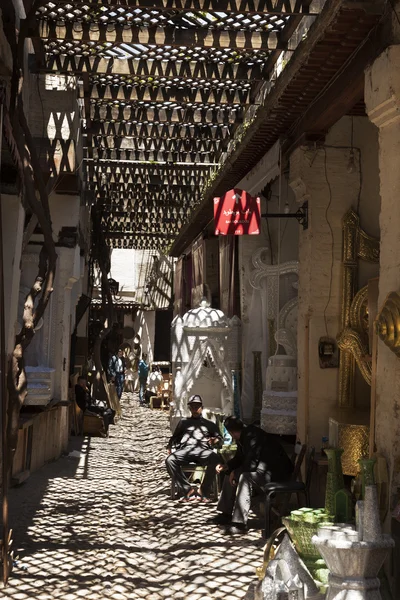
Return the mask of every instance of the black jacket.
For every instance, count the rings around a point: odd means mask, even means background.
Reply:
[[[249,472],[270,473],[272,481],[283,481],[289,479],[293,469],[292,463],[276,436],[268,433],[256,426],[250,425],[244,427],[237,445],[237,450],[235,456],[227,463],[229,472],[233,471],[240,468],[241,472]]]
[[[75,388],[75,396],[76,402],[78,406],[83,412],[88,409],[92,401],[92,399],[89,391],[84,389],[83,387],[76,383]]]

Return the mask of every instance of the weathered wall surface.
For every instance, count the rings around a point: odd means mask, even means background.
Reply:
[[[391,292],[400,292],[400,213],[398,209],[400,190],[400,171],[399,167],[400,145],[400,46],[391,46],[384,51],[367,71],[365,93],[368,114],[379,130],[379,157],[381,208],[380,218],[381,240],[379,289],[379,310],[384,305],[387,295]],[[385,456],[388,463],[393,493],[400,484],[400,361],[392,351],[379,339],[376,378],[376,426],[375,430],[377,450]]]
[[[255,289],[250,285],[249,275],[255,269],[253,258],[258,249],[265,248],[262,259],[267,264],[275,264],[298,259],[298,245],[299,225],[296,220],[262,219],[260,234],[253,236],[242,236],[239,240],[239,259],[241,299],[242,339],[243,358],[242,363],[242,403],[245,419],[251,418],[254,399],[253,351],[261,351],[263,389],[265,389],[265,375],[268,357],[268,324],[266,307],[267,303],[267,282],[265,278],[261,284],[261,289]],[[281,185],[279,179],[279,147],[277,144],[236,187],[258,196],[267,184],[271,184],[270,199],[261,198],[262,213],[268,212],[272,213],[283,212],[286,203],[291,213],[297,210],[295,197],[288,183],[287,177],[283,175]],[[281,290],[281,307],[287,299],[283,284]]]
[[[164,309],[169,307],[171,301],[172,287],[172,273],[174,262],[172,258],[160,254],[156,251],[127,249],[113,249],[111,255],[111,269],[110,276],[118,282],[120,294],[127,298],[131,298],[136,304],[147,303],[151,308]],[[144,294],[147,288],[148,294]]]
[[[6,348],[7,352],[11,352],[14,347],[15,331],[16,320],[17,322],[19,288],[20,282],[20,264],[24,222],[25,212],[18,196],[13,196],[2,194],[1,199],[2,221],[3,229],[2,233],[3,239],[3,257],[4,279],[6,289],[6,293],[4,298],[5,316],[5,323],[8,332],[6,338]]]
[[[377,147],[376,133],[366,119],[353,119],[354,132],[353,145],[361,149],[361,168],[363,176],[360,180],[358,152],[355,152],[355,168],[349,170],[352,118],[346,117],[338,122],[327,135],[325,148],[299,148],[292,154],[290,162],[290,182],[299,203],[309,200],[309,229],[299,232],[299,264],[298,375],[299,379],[298,432],[301,440],[319,448],[322,436],[328,435],[328,417],[338,418],[342,422],[368,422],[369,390],[360,385],[356,402],[357,408],[347,412],[338,409],[338,369],[321,369],[319,364],[318,345],[319,339],[324,336],[336,338],[340,327],[342,281],[342,218],[351,207],[359,212],[363,228],[373,235],[378,235],[379,193],[378,171],[374,157]],[[365,285],[369,277],[376,276],[378,270],[376,264],[374,268],[364,267],[360,268],[360,284]]]
[[[148,355],[148,362],[153,362],[154,358],[154,349],[155,327],[155,311],[145,311],[139,310],[134,325],[135,330],[141,338],[142,352]]]
[[[3,26],[2,12],[0,8],[0,76],[11,76],[12,70],[12,55],[10,47],[6,38],[4,34]]]

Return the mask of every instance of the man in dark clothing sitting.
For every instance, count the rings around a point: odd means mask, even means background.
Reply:
[[[166,447],[169,454],[166,460],[166,466],[170,475],[177,483],[180,493],[184,495],[183,501],[193,500],[198,496],[205,502],[209,501],[208,496],[215,473],[215,468],[221,461],[217,453],[213,451],[213,446],[222,438],[217,425],[211,421],[202,417],[202,398],[198,395],[192,395],[187,403],[191,413],[191,417],[181,420],[178,424]],[[198,494],[196,489],[192,487],[182,470],[182,465],[190,462],[207,467],[201,487]],[[173,446],[177,449],[172,451]]]
[[[77,405],[83,412],[88,411],[92,413],[97,414],[103,417],[106,434],[108,431],[109,425],[114,423],[115,410],[96,405],[95,401],[92,397],[89,390],[86,377],[80,376],[76,385],[75,386],[75,397]]]
[[[237,444],[237,450],[235,456],[224,466],[216,466],[216,472],[227,471],[217,509],[221,513],[212,519],[214,523],[229,525],[225,533],[230,534],[244,533],[247,529],[248,514],[251,506],[251,497],[254,492],[262,492],[262,486],[273,481],[284,481],[290,479],[294,466],[276,437],[253,425],[246,426],[238,419],[234,417],[228,417],[225,421],[225,427]]]

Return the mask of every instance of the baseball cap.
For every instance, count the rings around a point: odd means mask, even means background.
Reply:
[[[196,394],[189,397],[188,404],[201,404],[202,406],[202,399],[200,395]]]

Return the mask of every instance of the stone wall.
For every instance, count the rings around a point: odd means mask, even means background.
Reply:
[[[322,436],[328,435],[328,421],[330,416],[352,424],[369,422],[369,388],[361,384],[356,392],[356,409],[348,412],[338,409],[338,368],[320,369],[318,350],[319,339],[324,336],[336,338],[340,328],[342,281],[342,218],[351,207],[360,213],[361,226],[373,235],[378,235],[379,193],[378,170],[374,158],[377,148],[377,135],[366,118],[354,119],[353,144],[361,149],[362,186],[360,191],[359,153],[355,153],[355,167],[349,169],[351,139],[352,117],[345,117],[335,124],[327,136],[324,147],[306,147],[295,150],[290,159],[290,182],[300,204],[307,200],[309,204],[309,227],[307,231],[301,231],[299,239],[299,264],[298,376],[299,380],[298,420],[298,433],[301,440],[319,448]],[[369,277],[378,276],[378,266],[373,264],[374,268],[363,266],[360,270],[360,285],[365,285]]]
[[[375,124],[379,133],[379,155],[380,191],[382,203],[380,216],[381,240],[379,290],[378,311],[384,305],[387,295],[392,292],[400,292],[400,213],[398,207],[400,191],[400,171],[399,164],[400,142],[400,46],[391,46],[384,51],[367,71],[365,93],[367,110],[370,118]],[[376,415],[375,438],[377,450],[386,458],[388,464],[391,489],[394,494],[400,483],[400,359],[379,339],[378,346],[376,381]]]

